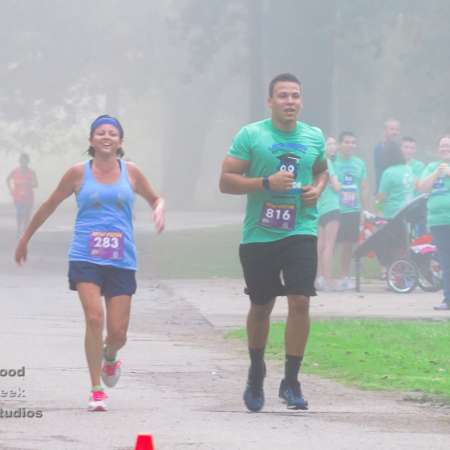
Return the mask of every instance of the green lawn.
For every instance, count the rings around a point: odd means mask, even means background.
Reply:
[[[315,374],[366,389],[375,389],[409,391],[416,391],[428,394],[436,394],[450,400],[450,322],[370,320],[349,320],[322,320],[313,322],[310,337],[302,370],[306,373]],[[278,323],[272,325],[267,350],[267,358],[280,359],[284,358],[284,324]],[[228,336],[245,340],[245,329],[232,331]]]
[[[151,270],[158,277],[164,279],[185,278],[200,278],[204,279],[217,277],[226,278],[241,278],[242,274],[238,254],[238,250],[241,233],[241,225],[228,225],[219,227],[179,231],[167,231],[159,236],[153,236],[150,241],[141,241],[137,235],[138,249],[147,249],[152,261]],[[378,277],[380,269],[376,259],[363,259],[363,277],[372,278]],[[145,255],[140,255],[140,261],[146,264]]]

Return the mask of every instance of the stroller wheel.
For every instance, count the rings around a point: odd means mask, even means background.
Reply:
[[[423,291],[428,292],[435,292],[442,289],[442,274],[439,263],[436,259],[432,258],[427,269],[425,274],[423,270],[419,270],[418,277],[417,281],[419,286]]]
[[[407,293],[412,292],[415,288],[418,281],[418,277],[417,270],[415,266],[411,261],[404,259],[400,259],[393,262],[389,267],[387,273],[387,284],[389,288],[398,293]]]

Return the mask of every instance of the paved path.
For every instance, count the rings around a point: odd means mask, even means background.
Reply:
[[[154,434],[157,450],[285,450],[297,448],[320,449],[450,449],[450,414],[449,409],[405,400],[406,394],[360,391],[312,376],[304,376],[303,383],[312,407],[309,412],[290,412],[277,400],[276,393],[283,369],[279,363],[271,362],[268,367],[266,408],[262,414],[250,414],[244,410],[241,398],[247,365],[247,355],[242,345],[224,340],[223,333],[228,327],[244,324],[246,301],[241,294],[242,282],[231,280],[195,281],[167,281],[141,279],[139,293],[135,297],[128,345],[124,351],[124,375],[116,389],[110,390],[109,413],[87,413],[88,376],[83,351],[83,323],[81,309],[75,294],[67,291],[65,252],[69,235],[48,230],[36,235],[28,265],[20,269],[13,265],[10,258],[14,241],[12,232],[4,231],[0,251],[0,292],[2,303],[0,319],[1,355],[0,369],[27,368],[24,379],[0,377],[0,391],[25,391],[26,398],[0,398],[1,407],[10,410],[42,411],[43,418],[0,418],[0,450],[132,450],[137,433],[143,431]],[[441,319],[445,316],[431,311],[436,297],[425,294],[407,296],[373,293],[368,288],[363,295],[327,295],[314,299],[313,316],[359,315]],[[281,301],[275,314],[284,314]]]

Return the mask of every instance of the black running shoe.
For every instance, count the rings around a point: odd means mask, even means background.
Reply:
[[[263,408],[265,400],[264,394],[263,385],[265,374],[265,367],[264,365],[263,375],[258,377],[252,376],[251,371],[249,371],[249,374],[246,387],[243,395],[243,399],[245,404],[249,411],[255,412],[259,412]]]
[[[295,383],[288,383],[283,379],[281,382],[279,390],[279,397],[287,403],[287,408],[296,410],[300,409],[303,410],[308,410],[308,402],[304,398],[302,394],[300,382],[296,381]]]

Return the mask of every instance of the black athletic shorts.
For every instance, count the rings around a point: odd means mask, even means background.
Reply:
[[[340,213],[340,223],[338,232],[337,237],[337,242],[350,242],[354,243],[358,241],[359,236],[360,232],[360,222],[361,212],[352,212],[350,213]]]
[[[239,254],[246,284],[246,291],[250,297],[251,302],[257,304],[266,304],[276,296],[295,295],[302,295],[308,297],[316,295],[314,284],[317,268],[317,237],[308,235],[295,235],[274,242],[241,244],[239,250]]]
[[[323,227],[332,221],[339,221],[340,217],[340,211],[338,210],[332,210],[320,216],[319,221],[319,226]]]

